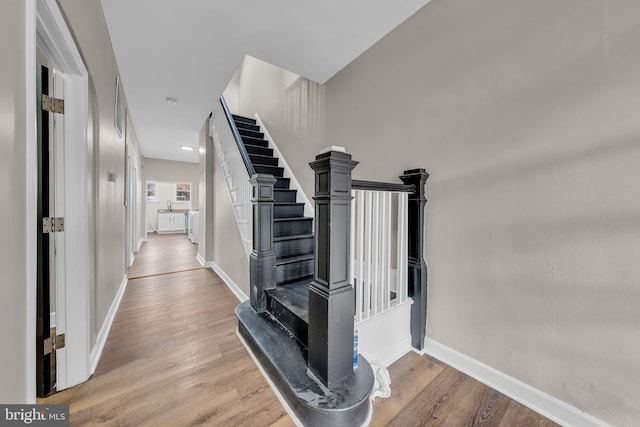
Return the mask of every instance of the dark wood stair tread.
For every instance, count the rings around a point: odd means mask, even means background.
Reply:
[[[277,258],[276,263],[276,265],[281,265],[288,264],[296,262],[314,260],[314,256],[313,252],[308,254],[297,255],[295,256],[281,257]]]
[[[315,236],[312,234],[298,234],[300,235],[282,236],[278,237],[274,237],[273,240],[275,242],[287,241],[292,240],[305,239],[312,238]]]
[[[270,297],[276,300],[294,314],[306,323],[308,324],[308,291],[311,280],[307,279],[283,285],[281,285],[267,291]]]

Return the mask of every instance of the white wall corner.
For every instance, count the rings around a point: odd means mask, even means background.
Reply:
[[[427,337],[425,341],[425,353],[476,379],[555,422],[566,427],[612,427],[606,423],[550,395],[468,356]]]
[[[207,268],[210,268],[224,281],[227,286],[233,293],[237,297],[240,302],[243,302],[249,299],[249,298],[240,288],[215,262],[211,261],[212,262],[207,262],[203,265]]]
[[[93,375],[99,362],[116,314],[125,292],[128,282],[128,276],[125,274],[105,319],[96,339],[96,342],[91,352],[90,359],[90,375]]]

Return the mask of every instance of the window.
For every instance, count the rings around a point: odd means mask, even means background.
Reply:
[[[155,182],[147,182],[147,187],[146,191],[147,197],[146,195],[147,201],[157,201],[158,199],[158,195],[157,190],[158,192],[157,183]]]
[[[190,201],[190,184],[188,183],[176,183],[175,186],[175,190],[174,201],[179,202],[186,202]]]

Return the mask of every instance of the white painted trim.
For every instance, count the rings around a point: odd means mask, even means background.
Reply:
[[[36,0],[26,0],[25,6],[26,18],[25,51],[26,55],[25,122],[26,126],[25,135],[26,165],[25,163],[26,205],[24,211],[26,226],[26,251],[25,256],[26,278],[26,306],[24,310],[26,317],[26,325],[25,338],[26,342],[25,355],[26,371],[25,375],[26,387],[26,396],[22,396],[26,404],[35,404],[37,392],[36,379],[36,347],[37,307],[35,303],[37,299],[37,234],[36,230],[37,218],[37,178],[35,172],[37,168],[36,81]]]
[[[206,268],[206,262],[203,257],[202,257],[200,253],[197,253],[196,258],[196,259],[201,265],[201,266]]]
[[[363,321],[355,323],[355,327],[358,331],[359,337],[359,352],[367,358],[372,364],[376,364],[388,367],[407,353],[411,351],[410,317],[413,300],[409,298],[408,300],[382,313]]]
[[[146,238],[139,238],[136,248],[136,252],[139,252],[141,247],[143,243],[148,241],[148,239]]]
[[[91,361],[90,368],[90,373],[92,376],[97,367],[114,320],[116,314],[125,292],[128,282],[128,276],[125,275],[119,287],[119,289],[113,301],[101,328],[90,356]]]
[[[129,264],[127,267],[131,267],[133,264],[135,260],[135,255],[133,251],[132,251],[130,255]]]
[[[268,141],[269,147],[273,149],[274,155],[278,158],[280,163],[279,166],[284,168],[284,177],[290,178],[291,189],[297,190],[297,201],[305,204],[305,216],[315,218],[314,205],[312,204],[299,183],[278,147],[263,123],[258,113],[255,113],[254,116],[258,125],[260,126],[261,130],[264,134],[264,139]]]
[[[425,353],[441,361],[491,387],[559,424],[568,427],[610,427],[608,424],[550,395],[527,384],[440,343],[427,337],[425,341]]]
[[[210,268],[217,273],[227,286],[234,294],[240,302],[243,302],[249,299],[249,298],[238,286],[224,271],[223,269],[218,266],[215,262],[212,261],[204,263],[205,268]],[[202,264],[201,257],[200,256],[198,259]]]
[[[56,312],[50,312],[50,326],[51,328],[55,328],[56,326]]]

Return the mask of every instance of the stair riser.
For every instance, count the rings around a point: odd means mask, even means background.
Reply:
[[[309,260],[294,262],[282,265],[276,266],[276,272],[275,279],[277,284],[280,284],[298,280],[313,275],[314,265],[314,259]]]
[[[280,206],[276,205],[274,208],[274,218],[289,218],[300,217],[304,216],[304,205],[294,205]]]
[[[241,136],[245,136],[258,139],[262,139],[264,137],[264,133],[261,132],[257,132],[245,129],[240,128],[238,130]]]
[[[268,298],[268,310],[274,317],[279,322],[302,343],[306,344],[308,337],[308,324],[297,316],[275,299],[271,298]]]
[[[298,220],[281,222],[274,222],[274,237],[290,236],[304,234],[312,234],[312,220],[307,218]]]
[[[276,191],[278,190],[274,191],[274,198],[275,202],[296,202],[296,192],[294,191]]]
[[[274,184],[274,188],[279,189],[289,189],[290,187],[290,178],[286,178],[278,177],[276,183]]]
[[[256,165],[254,163],[254,168],[256,172],[256,173],[269,174],[274,176],[275,177],[282,177],[283,175],[284,169],[279,167],[270,166]]]
[[[260,126],[240,121],[236,121],[236,127],[239,129],[244,129],[256,132],[260,132]]]
[[[256,125],[256,123],[257,123],[255,119],[248,118],[236,115],[232,115],[233,118],[235,122],[242,122],[251,124]]]
[[[314,238],[307,238],[305,239],[299,239],[283,241],[274,242],[274,252],[277,257],[282,257],[295,256],[313,253],[314,251]]]
[[[251,155],[250,156],[251,161],[254,165],[278,166],[278,159],[274,157],[257,156]]]
[[[248,153],[250,154],[266,156],[273,156],[273,149],[268,148],[249,145],[245,144],[245,147]]]
[[[268,146],[268,142],[264,140],[260,139],[250,138],[251,137],[242,136],[243,143],[245,146],[254,146],[258,147],[267,148]]]

